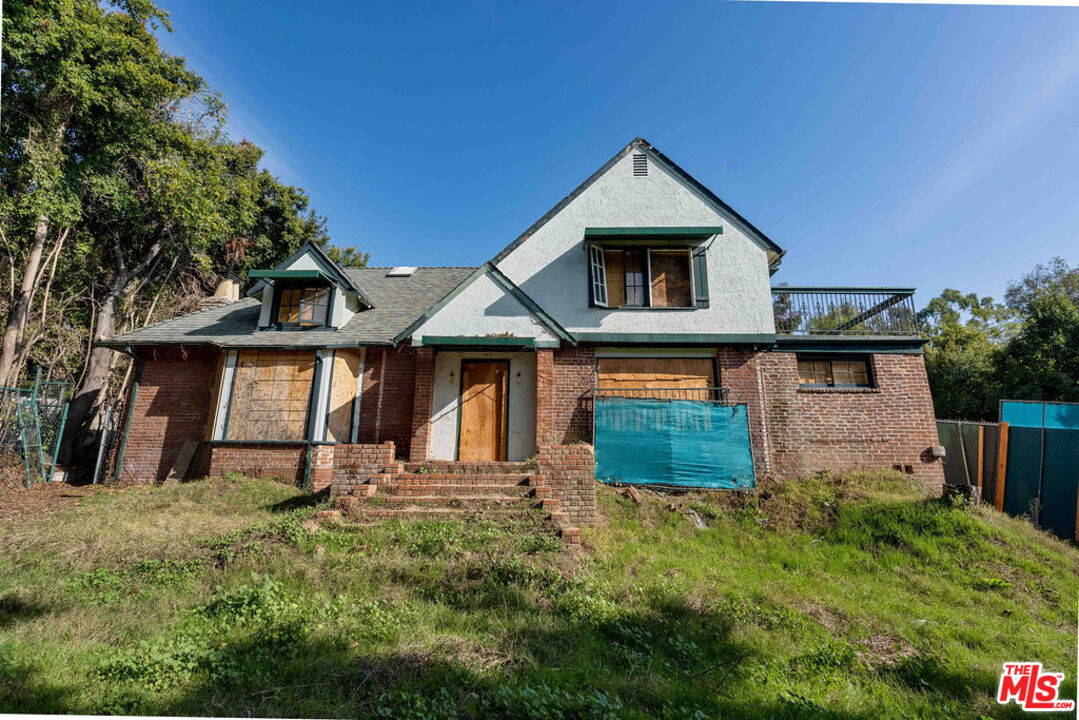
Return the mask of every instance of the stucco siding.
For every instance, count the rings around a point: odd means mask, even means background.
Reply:
[[[498,264],[499,268],[571,333],[719,333],[744,334],[774,333],[774,327],[766,250],[742,230],[739,224],[682,182],[650,155],[648,177],[632,176],[632,152],[620,160]],[[712,242],[707,254],[710,307],[691,310],[677,309],[609,310],[589,307],[588,273],[584,243],[586,227],[683,227],[687,226],[721,226],[724,230]]]
[[[511,461],[520,461],[536,455],[536,361],[534,353],[497,353],[439,352],[435,358],[435,366],[431,424],[428,457],[437,460],[455,460],[457,443],[458,410],[462,359],[508,359],[510,363],[508,410],[509,417],[507,459]]]
[[[413,334],[414,342],[420,343],[425,335],[463,337],[510,336],[549,341],[558,340],[520,301],[485,274],[476,280],[442,308]]]

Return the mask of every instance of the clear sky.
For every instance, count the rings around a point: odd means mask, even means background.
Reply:
[[[229,134],[250,139],[268,151],[263,164],[285,181],[306,188],[336,243],[370,251],[372,265],[476,265],[492,257],[629,141],[642,135],[771,237],[789,253],[774,281],[795,284],[917,286],[920,306],[946,286],[1001,297],[1007,282],[1055,255],[1079,263],[1079,8],[1034,8],[722,2],[556,3],[442,2],[418,3],[159,0],[171,12],[176,32],[161,37],[166,50],[184,56],[230,104]]]

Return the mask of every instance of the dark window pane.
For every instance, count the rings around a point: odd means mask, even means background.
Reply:
[[[646,292],[643,250],[627,250],[624,254],[625,278],[625,305],[641,307],[646,305]]]

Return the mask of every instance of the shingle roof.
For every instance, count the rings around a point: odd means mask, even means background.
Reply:
[[[233,347],[344,347],[374,344],[391,344],[396,336],[476,270],[472,267],[419,267],[410,277],[387,277],[388,268],[346,268],[345,272],[356,286],[371,300],[375,307],[358,312],[343,326],[335,330],[317,329],[299,331],[257,330],[261,302],[257,298],[248,298],[229,304],[192,313],[114,337],[99,344],[116,348],[145,345],[209,344]]]

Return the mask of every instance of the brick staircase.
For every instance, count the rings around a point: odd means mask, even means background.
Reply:
[[[487,512],[525,516],[541,511],[553,524],[568,544],[580,543],[580,532],[560,506],[545,478],[533,463],[508,462],[476,463],[430,461],[417,463],[391,462],[343,485],[335,494],[335,509],[318,513],[321,519],[329,520],[345,518],[362,522],[398,517],[426,518],[443,517],[464,517]]]

